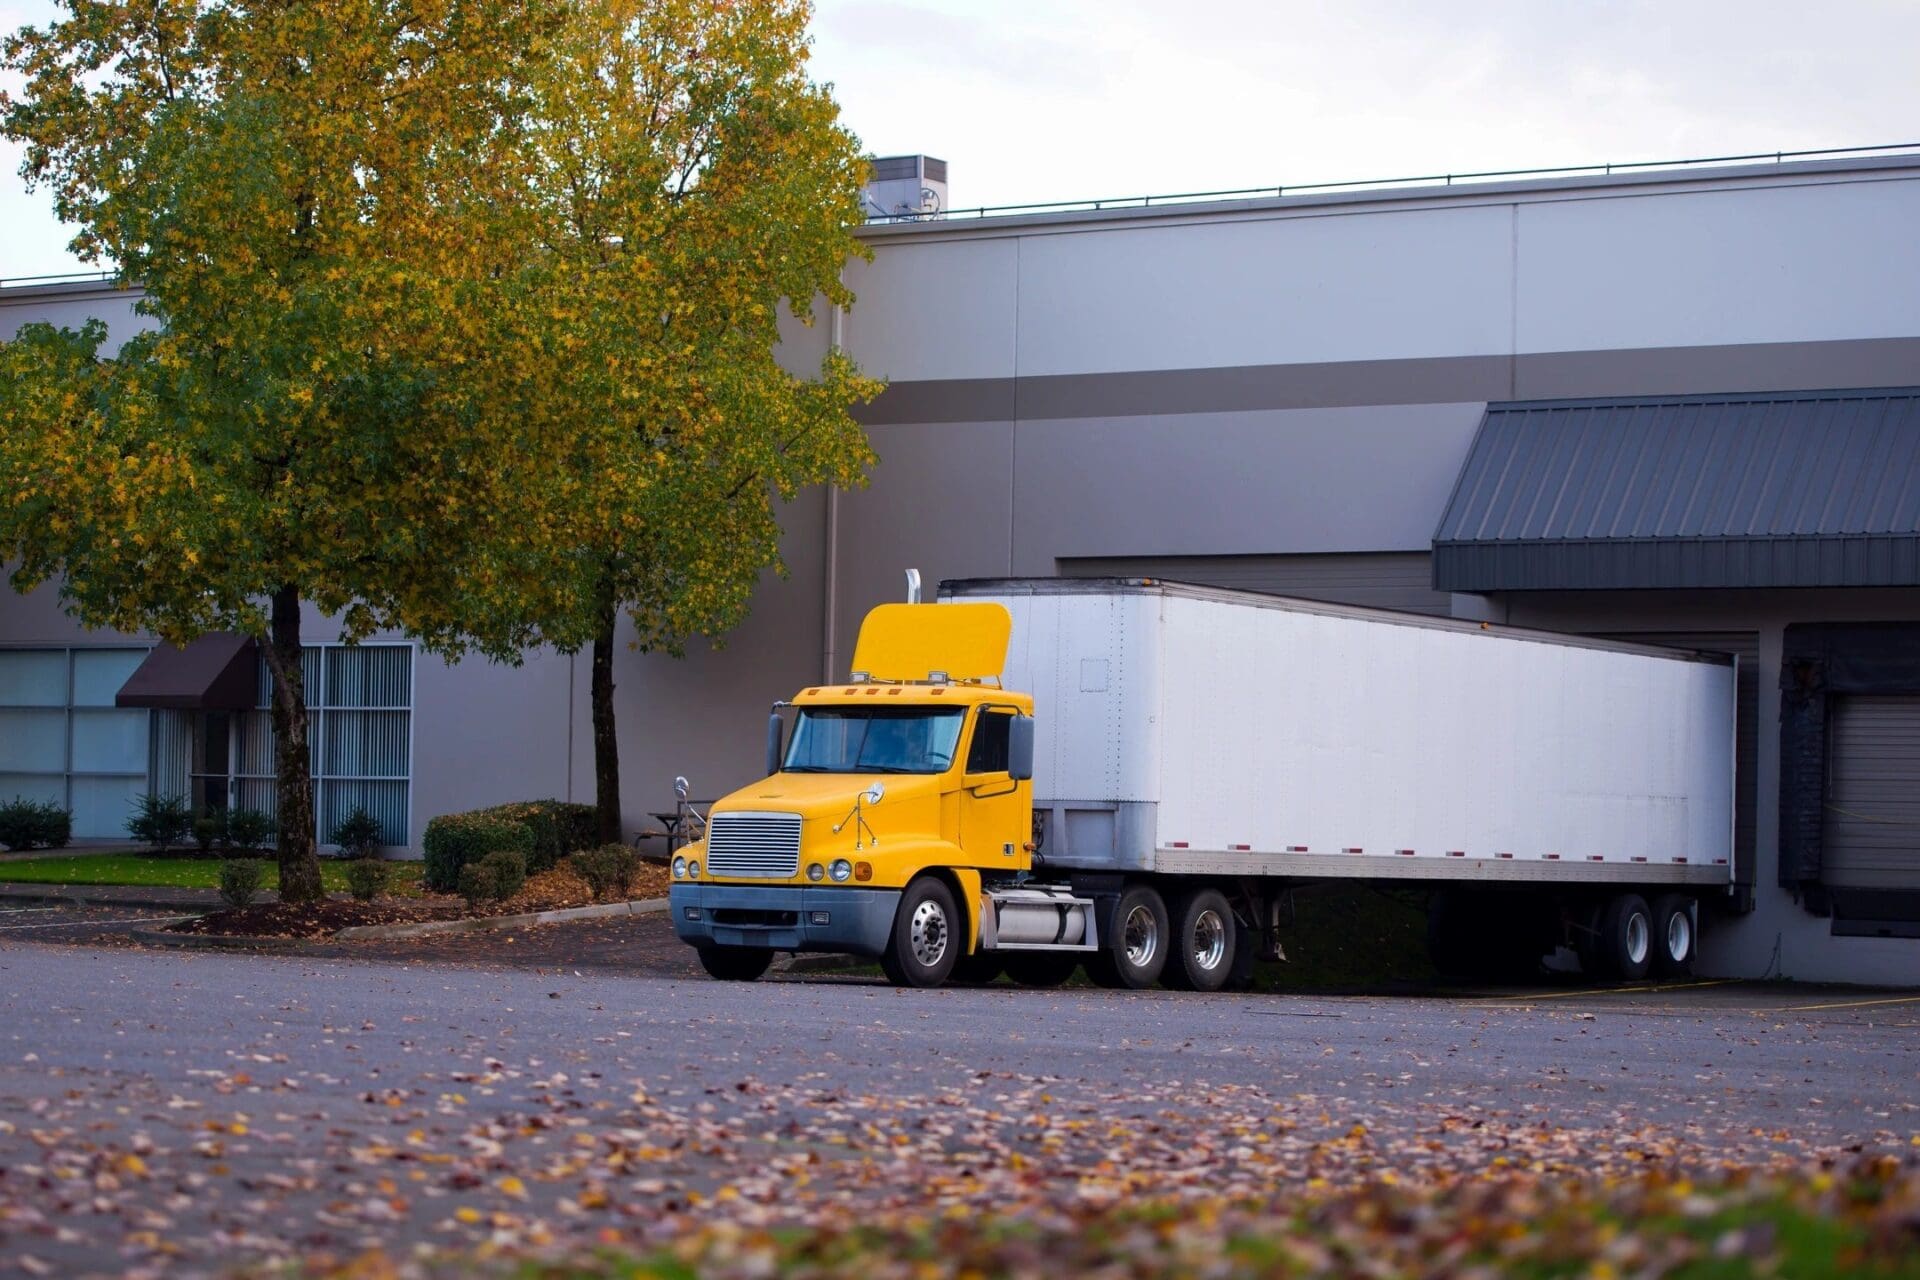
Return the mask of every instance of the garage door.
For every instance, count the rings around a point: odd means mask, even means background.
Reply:
[[[1828,715],[1828,779],[1822,880],[1834,888],[1920,891],[1920,695],[1854,695],[1831,699]]]
[[[1448,616],[1451,595],[1431,589],[1431,555],[1416,552],[1272,555],[1062,558],[1057,563],[1061,576],[1154,578],[1361,606],[1396,609]]]

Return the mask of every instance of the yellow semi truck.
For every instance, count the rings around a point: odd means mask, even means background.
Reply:
[[[1522,970],[1564,944],[1591,970],[1622,978],[1683,973],[1692,962],[1701,910],[1730,910],[1737,881],[1732,863],[1733,668],[1727,658],[1149,580],[1008,579],[943,584],[944,602],[880,605],[863,622],[848,682],[808,688],[775,707],[768,725],[766,777],[714,803],[701,838],[673,859],[673,926],[717,979],[754,980],[780,951],[827,951],[876,958],[894,983],[921,987],[1007,975],[1030,986],[1061,982],[1081,964],[1100,985],[1218,990],[1274,952],[1293,887],[1338,878],[1429,889],[1435,959],[1456,971]]]

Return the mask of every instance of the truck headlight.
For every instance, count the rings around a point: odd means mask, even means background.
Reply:
[[[672,873],[675,878],[685,878],[687,870],[687,860],[682,856],[676,856],[672,862]]]
[[[818,863],[810,863],[806,869],[806,876],[809,881],[819,882],[825,878],[826,871],[823,865]]]
[[[829,873],[832,880],[836,882],[844,882],[851,877],[853,868],[850,862],[845,859],[836,859],[831,865]]]
[[[698,860],[694,859],[689,861],[687,865],[687,874],[689,879],[698,878],[701,873],[701,866]]]

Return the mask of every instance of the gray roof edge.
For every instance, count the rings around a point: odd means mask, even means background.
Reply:
[[[1920,399],[1920,385],[1896,385],[1880,387],[1849,387],[1780,391],[1733,391],[1644,396],[1491,401],[1487,403],[1487,413],[1592,408],[1636,408],[1673,405],[1767,403],[1790,401],[1857,400],[1907,398]]]

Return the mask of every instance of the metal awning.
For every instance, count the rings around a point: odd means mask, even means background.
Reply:
[[[1490,403],[1433,540],[1435,589],[1466,592],[1583,589],[1889,586],[1920,585],[1920,388]]]
[[[249,710],[259,705],[259,674],[256,642],[250,637],[235,633],[210,633],[196,638],[183,649],[164,643],[155,647],[119,690],[115,700],[116,706],[193,710]]]

